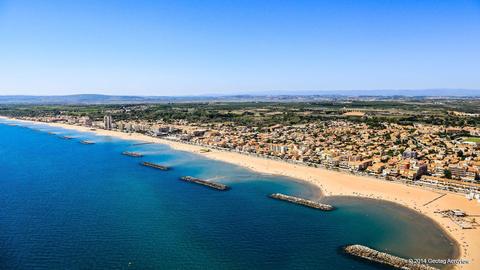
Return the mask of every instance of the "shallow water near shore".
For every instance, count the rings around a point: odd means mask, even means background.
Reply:
[[[334,212],[324,212],[271,199],[267,195],[278,192],[306,197],[316,197],[317,192],[311,186],[283,177],[258,174],[237,166],[206,159],[193,154],[172,150],[168,146],[152,144],[137,145],[132,141],[126,141],[40,125],[21,124],[29,127],[0,125],[0,269],[282,269],[383,269],[376,265],[353,259],[338,252],[341,246],[354,243],[362,244],[400,256],[416,258],[452,258],[456,251],[450,240],[431,220],[396,204],[348,197],[333,197],[322,199],[338,208]],[[222,192],[177,180],[184,174],[220,182],[233,187],[230,191]],[[139,165],[141,161],[157,162],[173,168],[169,171],[162,171]],[[124,151],[134,151],[146,154],[142,159],[120,155]],[[83,145],[78,142],[89,139],[97,143],[92,145]],[[76,137],[70,140],[60,139],[65,135]]]

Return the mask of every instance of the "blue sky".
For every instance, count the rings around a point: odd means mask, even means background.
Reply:
[[[280,0],[196,1],[47,1],[10,1],[0,0],[0,94],[62,94],[85,93],[158,95],[185,95],[215,93],[230,93],[348,89],[480,88],[480,0],[436,0],[386,0],[284,1]]]

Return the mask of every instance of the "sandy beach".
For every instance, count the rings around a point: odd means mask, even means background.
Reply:
[[[111,136],[123,139],[165,144],[177,150],[192,152],[209,158],[242,166],[261,173],[281,175],[290,177],[305,181],[319,187],[325,196],[353,196],[378,199],[394,202],[415,210],[430,218],[442,227],[459,245],[460,259],[468,260],[468,263],[456,266],[457,269],[480,269],[480,231],[476,229],[462,229],[452,221],[433,212],[438,210],[457,209],[464,210],[467,214],[480,216],[480,203],[467,200],[464,195],[447,192],[415,186],[409,186],[399,183],[386,181],[323,169],[309,167],[256,157],[244,155],[238,153],[215,150],[208,152],[199,151],[204,147],[180,143],[139,134],[105,130],[98,129],[94,131],[87,127],[77,126],[55,123],[42,123],[52,126],[84,132],[94,132],[99,135]],[[444,194],[446,195],[427,205],[423,205]]]

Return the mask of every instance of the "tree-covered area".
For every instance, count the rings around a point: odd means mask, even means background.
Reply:
[[[180,103],[116,105],[0,105],[0,115],[16,117],[71,116],[88,116],[94,120],[101,120],[106,113],[112,115],[115,120],[139,120],[172,122],[182,120],[194,123],[217,123],[230,122],[238,125],[259,126],[268,126],[278,124],[290,125],[312,123],[329,120],[342,119],[354,122],[364,122],[372,128],[382,128],[382,123],[386,122],[407,125],[418,123],[452,126],[480,126],[480,117],[455,115],[451,111],[471,113],[478,113],[480,100],[421,100],[388,100],[384,101],[352,100],[331,100],[319,102],[215,102],[193,103]],[[344,115],[349,111],[357,111],[362,113],[358,116]]]

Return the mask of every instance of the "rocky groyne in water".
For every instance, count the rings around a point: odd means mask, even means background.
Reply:
[[[334,209],[334,207],[330,205],[317,202],[297,197],[287,195],[279,193],[274,193],[269,196],[269,197],[274,199],[286,201],[292,203],[297,204],[316,209],[326,211],[330,211]]]
[[[349,245],[344,247],[344,251],[348,254],[357,257],[370,261],[390,266],[396,268],[400,269],[419,270],[438,270],[438,269],[425,264],[415,263],[415,261],[406,259],[399,257],[383,252],[378,251],[362,245]]]
[[[141,165],[154,168],[157,169],[159,169],[165,171],[169,170],[169,167],[154,163],[148,162],[142,162]]]
[[[180,179],[184,181],[198,184],[206,186],[217,190],[224,191],[225,191],[231,188],[230,187],[226,185],[209,181],[204,180],[197,178],[189,176],[184,176],[180,178]]]
[[[130,152],[126,151],[121,153],[123,154],[121,155],[124,155],[132,157],[143,157],[143,154],[135,152]]]

